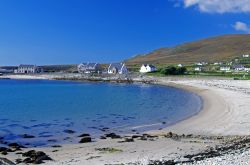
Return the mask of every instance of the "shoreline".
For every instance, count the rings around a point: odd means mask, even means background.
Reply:
[[[165,160],[186,161],[190,160],[183,157],[188,154],[194,154],[201,153],[207,150],[207,147],[214,148],[218,145],[227,145],[222,142],[238,137],[240,140],[250,136],[250,112],[248,112],[250,93],[250,81],[241,81],[218,79],[201,79],[175,78],[168,77],[166,78],[158,78],[157,76],[156,81],[152,81],[152,84],[168,86],[182,89],[196,94],[202,98],[203,102],[203,109],[196,114],[184,120],[180,121],[175,124],[161,130],[154,130],[146,132],[147,136],[145,141],[136,138],[130,142],[126,142],[126,138],[131,139],[132,134],[118,139],[99,139],[93,143],[79,144],[67,144],[63,145],[59,148],[48,147],[38,148],[34,148],[45,152],[53,158],[56,162],[46,162],[46,164],[82,164],[87,163],[94,164],[112,164],[125,163],[125,164],[138,162],[145,163],[150,161]],[[13,153],[5,157],[11,160],[18,158]],[[99,149],[113,149],[115,150],[99,152]],[[170,131],[175,137],[168,138]],[[33,148],[23,149],[26,151]],[[213,158],[210,162],[216,161]],[[125,142],[120,142],[124,140],[125,138]]]

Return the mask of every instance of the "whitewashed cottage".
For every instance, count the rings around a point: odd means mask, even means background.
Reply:
[[[229,66],[221,66],[220,69],[220,71],[230,71],[231,67]]]
[[[108,74],[128,74],[128,69],[124,63],[111,63],[108,68]]]
[[[143,64],[140,69],[140,72],[143,73],[147,73],[157,71],[157,69],[154,65],[150,64]]]
[[[243,54],[242,57],[245,58],[249,58],[250,56],[249,54]]]

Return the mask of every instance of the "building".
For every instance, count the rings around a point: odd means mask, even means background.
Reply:
[[[233,68],[235,71],[244,71],[245,69],[244,65],[240,64],[238,65],[234,65]]]
[[[42,73],[43,71],[43,69],[42,68],[35,65],[25,65],[21,64],[15,71],[14,69],[14,73],[21,74],[29,74]]]
[[[243,54],[242,57],[245,58],[249,58],[250,56],[249,54]]]
[[[198,66],[203,66],[203,63],[199,62],[194,64]]]
[[[181,64],[176,65],[179,67],[183,67],[183,65]]]
[[[194,70],[196,71],[200,71],[198,72],[202,71],[202,67],[195,67]]]
[[[125,64],[123,63],[113,63],[109,65],[108,70],[108,74],[128,74],[128,70]]]
[[[220,71],[230,71],[231,69],[231,67],[229,66],[221,66],[220,69]]]
[[[247,72],[250,72],[250,67],[246,67],[243,69]]]
[[[213,65],[222,65],[224,63],[220,62],[217,62],[213,63]]]
[[[157,69],[154,65],[150,64],[143,64],[140,69],[140,72],[143,73],[147,73],[157,71]]]
[[[98,73],[102,72],[102,68],[100,64],[98,63],[82,63],[78,65],[78,72],[81,73]]]

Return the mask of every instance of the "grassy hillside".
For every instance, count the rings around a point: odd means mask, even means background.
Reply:
[[[250,35],[242,34],[238,34],[236,35],[227,35],[215,37],[210,38],[184,44],[169,48],[162,48],[142,56],[137,56],[127,60],[125,62],[130,65],[146,63],[163,64],[177,64],[179,63],[186,64],[203,61],[210,62],[225,61],[230,60],[243,54],[250,53]]]

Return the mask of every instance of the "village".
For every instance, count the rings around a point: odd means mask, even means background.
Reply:
[[[180,74],[193,75],[198,75],[204,73],[217,73],[223,76],[228,73],[235,74],[242,74],[247,75],[250,70],[250,54],[243,54],[243,55],[228,62],[218,62],[210,63],[205,61],[199,62],[192,64],[185,64],[187,65],[182,64],[168,65],[153,64],[131,65],[127,65],[124,63],[117,63],[105,64],[90,62],[77,64],[70,67],[72,68],[65,66],[53,66],[48,67],[44,66],[30,65],[32,64],[26,65],[22,64],[18,66],[6,66],[0,67],[0,75],[9,74],[14,74],[18,75],[27,74],[31,74],[54,73],[78,73],[86,75],[119,75],[138,74],[138,73],[143,75],[149,73],[152,75],[155,73],[163,74],[163,71],[169,68],[174,69],[182,68],[186,72]],[[175,75],[175,73],[171,74],[169,75]]]

